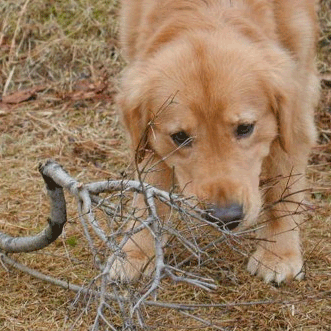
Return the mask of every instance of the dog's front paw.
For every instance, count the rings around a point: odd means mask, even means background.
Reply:
[[[280,254],[266,249],[260,246],[256,251],[250,258],[248,264],[247,269],[251,274],[256,275],[260,278],[262,278],[266,283],[271,282],[281,283],[281,282],[292,279],[300,280],[304,277],[304,273],[302,267],[303,263],[300,251],[295,252],[291,252]]]
[[[121,257],[116,257],[114,261],[111,266],[109,273],[109,278],[112,280],[119,280],[122,282],[134,282],[138,280],[141,276],[145,276],[151,274],[153,270],[153,263],[146,257],[134,257],[126,256],[125,258]],[[111,257],[108,259],[110,260],[113,258]]]

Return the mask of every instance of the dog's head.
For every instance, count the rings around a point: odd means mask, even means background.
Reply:
[[[239,40],[230,33],[221,36],[206,34],[188,36],[182,40],[169,44],[146,61],[138,61],[130,65],[123,76],[122,91],[117,99],[124,118],[124,122],[130,134],[133,148],[147,146],[163,159],[166,166],[174,169],[174,173],[180,187],[185,193],[195,195],[213,210],[213,216],[236,225],[239,219],[243,219],[247,225],[252,223],[258,215],[261,205],[259,189],[259,179],[263,160],[270,152],[271,144],[278,144],[287,152],[291,151],[293,138],[292,124],[296,89],[292,74],[293,70],[290,58],[276,46],[271,44],[266,47],[254,45],[245,39]]]

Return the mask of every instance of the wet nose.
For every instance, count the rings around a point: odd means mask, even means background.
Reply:
[[[209,210],[208,208],[208,213],[206,215],[206,219],[211,222],[217,223],[219,226],[224,227],[229,230],[232,230],[238,226],[240,222],[243,218],[243,206],[238,204],[231,204],[231,205],[224,207],[212,206]]]

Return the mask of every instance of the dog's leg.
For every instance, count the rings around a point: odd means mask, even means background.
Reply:
[[[110,271],[110,279],[119,279],[122,281],[135,281],[142,275],[147,275],[153,272],[154,268],[155,243],[151,228],[145,228],[132,236],[123,247],[121,254],[122,257],[117,257],[114,262]],[[140,169],[144,168],[146,172],[141,173],[141,180],[156,187],[168,191],[172,182],[172,172],[158,157],[152,156],[153,161],[151,166],[150,162],[151,158],[145,157],[144,161],[140,164]],[[138,211],[135,216],[139,217],[143,220],[145,220],[148,214],[143,195],[139,193],[134,200],[134,206]],[[169,217],[169,209],[167,206],[156,201],[158,215],[162,223]],[[138,221],[131,221],[128,225],[127,229],[129,230],[142,224]],[[161,239],[166,240],[166,238]]]
[[[308,155],[297,155],[293,158],[281,150],[280,146],[276,146],[277,151],[270,156],[266,161],[267,175],[275,177],[280,176],[275,185],[266,192],[266,201],[263,228],[257,232],[258,240],[258,246],[256,251],[251,257],[248,264],[248,271],[263,279],[267,282],[274,281],[278,283],[292,278],[301,279],[304,274],[302,269],[303,263],[300,244],[299,230],[303,220],[303,214],[304,209],[303,202],[305,186],[305,169]]]

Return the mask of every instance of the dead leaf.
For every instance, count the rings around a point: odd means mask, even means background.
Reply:
[[[90,91],[95,90],[96,86],[97,85],[93,83],[88,79],[81,79],[77,81],[76,81],[73,87],[73,90],[76,91]]]
[[[33,88],[28,89],[19,91],[17,91],[9,95],[5,96],[4,96],[0,99],[0,103],[1,102],[5,104],[19,104],[19,103],[28,101],[35,98],[36,97],[36,93],[45,89],[47,87],[39,85]]]
[[[108,87],[107,83],[102,81],[93,83],[88,80],[80,80],[74,85],[73,92],[67,93],[63,95],[63,99],[68,100],[76,101],[81,100],[92,99],[105,100],[110,99],[106,92]]]

